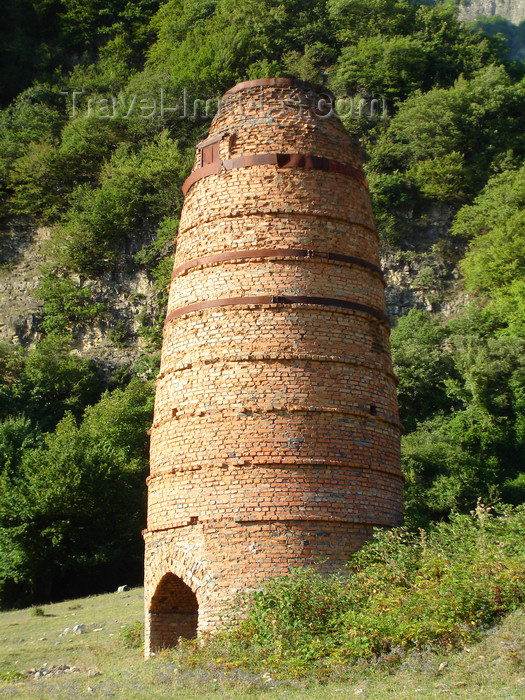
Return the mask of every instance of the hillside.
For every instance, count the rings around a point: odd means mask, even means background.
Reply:
[[[45,1],[10,0],[2,9],[0,78],[0,604],[5,607],[112,590],[123,577],[132,585],[141,581],[148,438],[168,284],[182,198],[181,185],[190,170],[195,144],[209,131],[209,118],[199,113],[188,118],[158,109],[161,91],[170,101],[215,98],[241,79],[284,75],[324,83],[338,94],[345,128],[360,141],[382,248],[392,332],[392,357],[399,384],[400,414],[406,430],[402,445],[407,525],[416,528],[474,508],[478,500],[519,504],[525,500],[525,297],[524,269],[525,136],[523,132],[524,66],[510,57],[508,43],[497,33],[459,22],[454,4],[387,0],[238,0]],[[360,114],[355,105],[376,98],[385,103],[385,115]]]
[[[510,56],[515,59],[523,61],[525,57],[525,2],[521,0],[463,0],[458,3],[459,19],[474,28],[483,31],[493,36],[501,35],[507,41],[510,48]]]

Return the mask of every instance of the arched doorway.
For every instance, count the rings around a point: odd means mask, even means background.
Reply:
[[[152,598],[149,610],[150,620],[150,647],[152,651],[176,645],[180,637],[191,639],[197,636],[198,614],[198,601],[190,587],[179,577],[171,573],[167,573],[161,579]]]

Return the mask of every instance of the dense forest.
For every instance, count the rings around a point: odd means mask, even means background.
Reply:
[[[141,577],[148,439],[162,318],[184,181],[190,170],[195,144],[209,131],[209,119],[150,109],[163,91],[173,105],[185,92],[191,98],[216,98],[239,80],[271,76],[293,76],[327,85],[339,96],[385,99],[389,117],[345,114],[344,126],[363,143],[366,170],[384,251],[407,257],[424,247],[431,212],[444,211],[447,235],[434,242],[419,284],[431,284],[433,250],[458,272],[462,296],[453,315],[414,309],[399,319],[392,333],[392,357],[399,382],[407,527],[416,528],[473,509],[480,497],[487,505],[525,502],[525,205],[524,65],[509,58],[509,43],[502,34],[459,23],[455,3],[378,0],[5,0],[0,11],[0,215],[4,224],[45,225],[51,231],[38,289],[42,302],[41,339],[27,347],[6,343],[0,347],[0,604],[7,606],[111,589],[119,583],[137,583]],[[86,282],[111,272],[144,269],[158,288],[157,310],[143,322],[144,351],[138,363],[110,371],[72,351],[78,331],[107,313]],[[150,243],[126,255],[138,230],[151,232]],[[114,344],[126,344],[126,329],[112,328]]]

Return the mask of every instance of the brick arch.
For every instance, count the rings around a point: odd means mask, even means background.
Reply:
[[[199,605],[196,594],[180,577],[168,571],[162,576],[154,592],[149,605],[150,629],[150,649],[154,651],[175,645],[181,637],[191,639],[196,637],[198,625]]]
[[[190,552],[169,544],[162,550],[152,546],[149,538],[146,534],[146,566],[145,589],[146,614],[145,625],[145,654],[146,658],[153,651],[176,644],[178,637],[193,637],[202,631],[206,631],[209,625],[209,597],[216,587],[217,582],[213,574],[207,571],[205,565]],[[170,600],[174,601],[178,596],[181,602],[191,602],[181,613],[187,615],[188,628],[182,629],[176,627],[178,613],[174,605],[170,606]],[[170,628],[174,628],[175,632],[170,634]],[[181,624],[184,618],[178,618]],[[197,611],[193,610],[196,603]],[[188,590],[193,597],[189,597]]]
[[[189,552],[169,546],[161,554],[156,550],[152,550],[149,562],[149,580],[146,580],[146,590],[145,594],[148,608],[153,597],[162,579],[168,574],[173,574],[191,589],[196,596],[199,606],[205,605],[210,591],[214,586],[215,582],[210,574],[206,570],[204,564],[199,561]],[[148,539],[146,545],[148,551]]]

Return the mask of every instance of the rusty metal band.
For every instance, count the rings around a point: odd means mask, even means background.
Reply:
[[[390,327],[388,316],[378,309],[355,302],[334,298],[307,296],[260,295],[260,296],[226,298],[209,300],[192,304],[176,309],[168,314],[165,321],[165,326],[172,320],[183,315],[205,309],[239,305],[257,305],[284,304],[288,305],[299,304],[333,307],[361,312],[372,316],[389,327]]]
[[[236,260],[276,258],[298,258],[317,259],[347,263],[360,267],[365,268],[379,275],[383,281],[383,276],[380,267],[364,259],[352,256],[337,253],[318,251],[306,249],[291,249],[257,249],[225,252],[201,257],[183,263],[175,268],[172,275],[172,280],[183,273],[193,268],[207,266],[215,263]]]
[[[364,173],[360,170],[350,165],[346,164],[320,156],[304,154],[269,153],[267,154],[251,154],[223,161],[219,160],[194,170],[185,181],[182,187],[183,194],[186,195],[191,186],[202,179],[218,173],[223,169],[227,171],[247,167],[259,165],[275,165],[279,168],[298,168],[318,170],[326,172],[332,172],[354,178],[366,185],[366,179]]]

